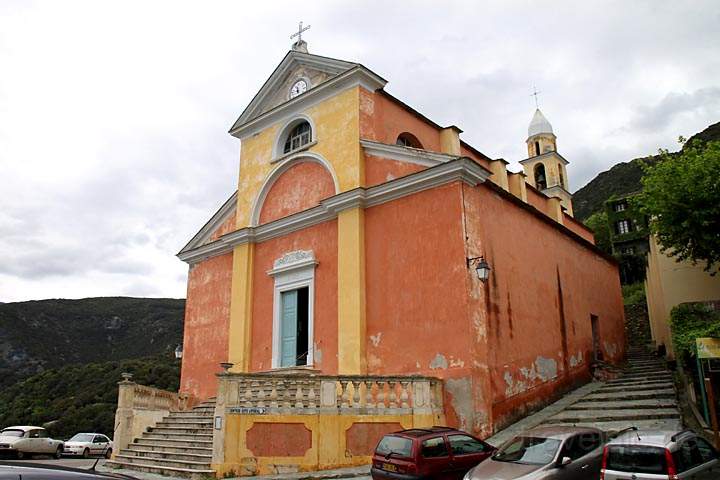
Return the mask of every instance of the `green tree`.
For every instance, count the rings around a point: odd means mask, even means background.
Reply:
[[[593,214],[584,221],[585,225],[594,231],[596,246],[605,252],[611,255],[612,251],[610,237],[610,229],[607,214],[604,210]]]
[[[645,165],[645,175],[642,180],[643,191],[636,197],[637,205],[650,220],[650,230],[657,238],[662,251],[677,257],[681,260],[688,260],[695,263],[705,263],[705,270],[715,275],[720,264],[720,141],[703,142],[693,141],[685,144],[681,152],[674,154],[661,150],[660,161],[654,165]]]

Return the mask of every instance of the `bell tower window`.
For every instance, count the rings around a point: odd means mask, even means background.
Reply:
[[[545,169],[544,165],[542,163],[535,165],[534,171],[534,175],[535,185],[537,189],[542,190],[547,189],[547,182]]]
[[[296,150],[310,143],[312,135],[310,124],[306,121],[303,121],[293,128],[289,133],[284,144],[283,153],[286,154]]]
[[[559,182],[561,187],[566,188],[562,169],[562,165],[558,164],[558,170]]]
[[[540,155],[540,145],[539,141],[535,141],[534,145],[535,147],[535,155],[538,156]]]

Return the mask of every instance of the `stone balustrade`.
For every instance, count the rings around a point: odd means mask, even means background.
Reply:
[[[219,375],[218,405],[230,413],[327,414],[360,414],[377,415],[428,414],[442,412],[442,385],[439,379],[417,376],[329,376],[312,374],[252,373],[241,374],[223,373]]]

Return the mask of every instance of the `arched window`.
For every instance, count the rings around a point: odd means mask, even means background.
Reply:
[[[535,141],[535,155],[538,156],[540,155],[540,146],[539,141]]]
[[[419,140],[413,135],[407,132],[399,134],[395,144],[407,147],[422,149],[423,147]]]
[[[302,147],[310,143],[312,137],[310,124],[306,121],[303,121],[293,128],[289,133],[284,144],[283,153],[286,154]]]
[[[541,163],[536,165],[534,169],[534,173],[535,185],[537,189],[542,190],[547,189],[547,183],[545,170],[544,165]]]
[[[558,164],[558,171],[560,187],[561,186],[564,188],[566,188],[563,174],[562,165],[560,164]]]

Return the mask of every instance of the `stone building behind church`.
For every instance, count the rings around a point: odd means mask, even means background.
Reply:
[[[521,162],[525,173],[510,173],[503,159],[493,159],[461,140],[459,127],[439,125],[385,91],[386,80],[361,64],[309,54],[303,41],[287,54],[229,131],[241,144],[237,190],[178,254],[189,269],[180,394],[190,403],[215,402],[212,468],[219,474],[231,471],[247,473],[318,468],[365,463],[378,436],[390,430],[444,423],[485,437],[589,378],[594,357],[617,363],[624,355],[623,307],[616,262],[595,248],[593,233],[573,218],[565,159],[558,153],[553,128],[538,109],[527,133],[528,158]]]

